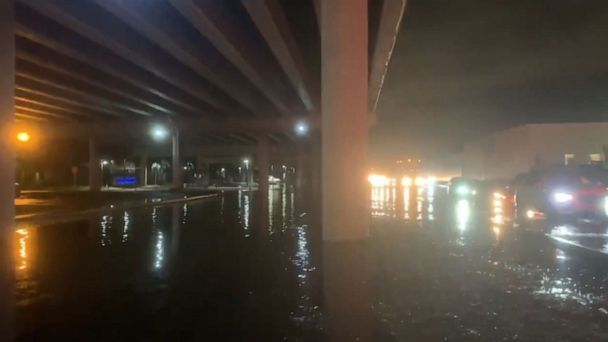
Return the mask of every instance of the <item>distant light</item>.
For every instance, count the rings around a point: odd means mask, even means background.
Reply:
[[[159,124],[153,125],[150,131],[151,136],[155,141],[159,142],[164,141],[168,137],[169,133],[168,129],[164,126]]]
[[[101,166],[105,166],[109,164],[109,161],[107,160],[101,160],[100,162]]]
[[[422,177],[416,177],[415,181],[415,185],[420,187],[426,185],[427,183],[427,179]]]
[[[248,159],[244,159],[243,162],[246,166],[248,166],[250,162],[250,160]]]
[[[471,188],[470,190],[466,185],[461,185],[456,188],[456,193],[459,195],[463,195],[461,196],[467,195],[471,192]]]
[[[503,194],[499,192],[494,192],[493,197],[496,199],[506,199],[506,196]]]
[[[526,213],[526,217],[529,219],[533,219],[535,216],[535,211],[531,210],[527,210]]]
[[[411,187],[413,183],[413,182],[412,178],[408,177],[404,177],[401,182],[402,186],[407,187]]]
[[[526,217],[531,220],[544,220],[545,218],[545,214],[542,212],[531,209],[526,211]]]
[[[458,229],[462,231],[466,230],[469,221],[471,216],[471,208],[470,204],[468,200],[459,200],[456,205],[456,217]]]
[[[374,187],[383,187],[388,185],[389,184],[389,180],[387,177],[379,175],[371,174],[368,178],[369,183]]]
[[[504,216],[501,214],[497,214],[492,218],[493,223],[498,224],[504,224]]]
[[[24,131],[20,132],[19,132],[16,137],[19,142],[25,143],[29,142],[31,138],[29,133]]]
[[[305,136],[307,135],[309,131],[309,127],[307,123],[303,121],[300,121],[295,124],[294,130],[297,136]]]
[[[563,192],[557,192],[553,194],[553,198],[556,203],[560,203],[560,204],[564,203],[568,203],[572,201],[574,197],[573,196],[572,194]]]

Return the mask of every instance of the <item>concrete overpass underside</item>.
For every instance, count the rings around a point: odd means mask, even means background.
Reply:
[[[181,170],[181,161],[186,153],[219,157],[250,152],[259,171],[259,198],[267,200],[269,164],[273,159],[301,155],[308,165],[309,187],[315,194],[325,242],[358,240],[367,237],[369,226],[366,173],[367,136],[405,7],[405,0],[79,0],[3,0],[0,4],[0,184],[5,190],[0,193],[0,301],[0,336],[11,336],[15,296],[11,251],[11,238],[14,227],[14,188],[17,146],[15,135],[17,130],[25,129],[46,146],[68,139],[88,151],[88,177],[91,190],[99,190],[101,185],[100,150],[107,144],[119,145],[123,149],[154,153],[161,146],[150,141],[149,131],[152,125],[167,127],[167,143],[162,147],[171,149],[173,170]],[[346,282],[360,283],[348,277],[360,273],[359,264],[336,254],[342,249],[332,247],[323,251],[330,299],[351,303],[352,298],[344,298]],[[175,171],[173,187],[182,187],[180,173]],[[345,311],[336,317],[354,314]]]
[[[260,192],[266,191],[269,161],[299,155],[308,160],[310,179],[322,204],[324,236],[327,240],[357,239],[367,234],[366,218],[353,214],[366,212],[365,165],[368,127],[373,122],[375,109],[405,7],[405,0],[161,0],[157,1],[123,0],[8,0],[1,3],[0,65],[3,72],[0,87],[0,115],[4,139],[0,151],[0,161],[3,166],[2,186],[13,188],[16,146],[12,138],[16,129],[25,129],[49,146],[59,139],[72,139],[88,145],[89,183],[92,191],[100,188],[99,148],[107,144],[114,144],[152,155],[160,146],[150,141],[149,131],[153,124],[167,127],[174,170],[181,170],[180,160],[186,157],[252,155],[260,174]],[[2,197],[2,228],[12,226],[11,191]],[[183,184],[178,173],[172,184],[177,188]]]

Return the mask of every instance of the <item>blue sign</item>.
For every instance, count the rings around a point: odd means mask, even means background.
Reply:
[[[127,177],[116,177],[114,181],[115,185],[134,185],[138,184],[137,177],[131,176]]]

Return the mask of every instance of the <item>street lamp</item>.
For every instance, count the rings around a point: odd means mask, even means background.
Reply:
[[[300,121],[295,124],[294,129],[296,135],[302,137],[307,135],[309,131],[309,125],[304,121]]]
[[[251,188],[250,179],[250,173],[249,166],[250,160],[246,158],[246,159],[243,160],[243,162],[245,165],[246,170],[245,174],[246,176],[246,180],[247,188],[249,189]]]
[[[150,134],[153,140],[160,142],[165,141],[169,134],[169,133],[168,129],[164,126],[160,124],[156,124],[152,126],[150,130]]]
[[[21,131],[17,133],[16,137],[17,141],[21,142],[22,143],[26,143],[30,141],[31,137],[29,133],[25,131]]]

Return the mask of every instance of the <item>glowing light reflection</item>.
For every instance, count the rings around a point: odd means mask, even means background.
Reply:
[[[112,228],[113,217],[109,215],[103,215],[100,222],[100,229],[101,227],[100,236],[101,234],[100,243],[103,248],[112,244],[112,239],[110,233],[110,232]]]
[[[471,214],[471,209],[469,201],[465,199],[462,199],[457,202],[456,207],[456,214],[457,228],[461,231],[467,230],[467,226],[470,220]]]
[[[24,270],[28,268],[28,250],[29,252],[28,246],[30,238],[30,232],[28,228],[20,228],[15,231],[18,239],[18,255],[17,270]]]
[[[129,232],[132,221],[131,220],[130,215],[128,211],[123,212],[123,228],[121,240],[122,243],[126,243],[128,241],[129,237]]]

